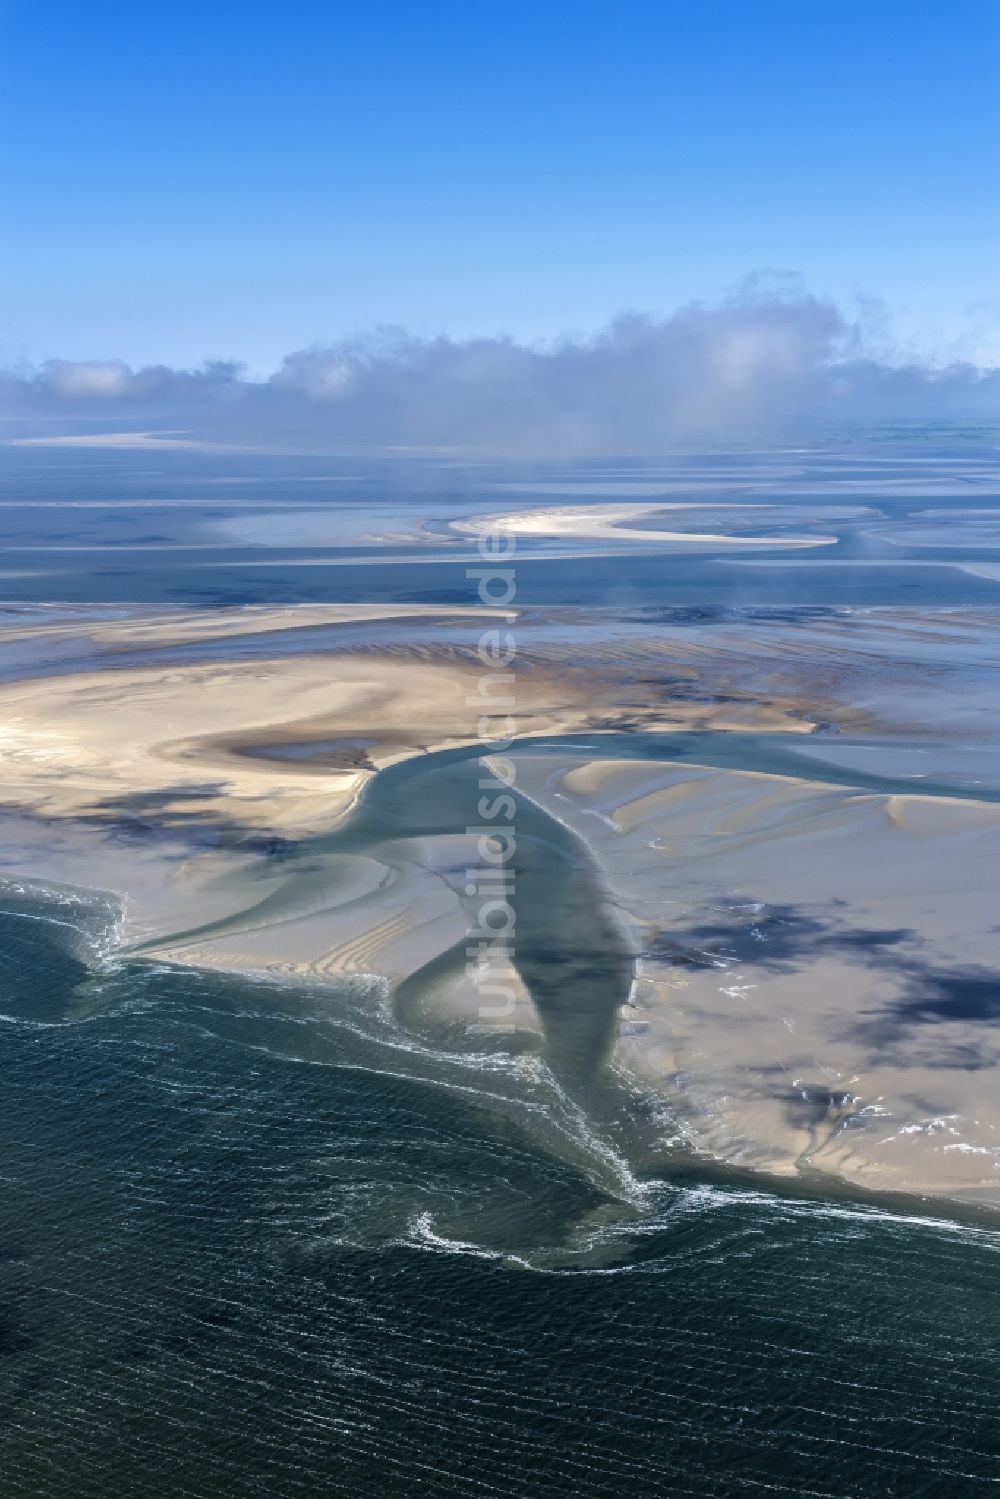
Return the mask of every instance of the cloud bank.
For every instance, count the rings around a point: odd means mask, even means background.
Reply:
[[[594,337],[535,347],[504,338],[417,338],[392,329],[290,354],[269,379],[251,380],[237,363],[215,361],[193,371],[157,366],[134,369],[119,361],[50,361],[40,367],[0,374],[0,410],[21,423],[21,431],[173,430],[194,441],[311,452],[361,451],[406,448],[519,455],[654,452],[683,441],[734,441],[826,423],[924,419],[995,420],[1000,412],[1000,370],[963,364],[935,367],[874,357],[863,322],[849,320],[830,302],[805,294],[764,293],[750,289],[715,306],[692,304],[663,319],[627,313]]]

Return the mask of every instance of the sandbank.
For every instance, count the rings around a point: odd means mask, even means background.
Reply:
[[[832,534],[795,535],[785,532],[767,536],[756,536],[717,531],[670,530],[630,523],[675,514],[679,517],[688,512],[709,511],[724,525],[728,515],[751,527],[757,518],[778,524],[822,520],[824,511],[764,504],[688,502],[632,503],[624,502],[556,507],[498,515],[473,517],[450,522],[450,529],[457,534],[474,536],[495,533],[514,536],[578,540],[635,541],[745,547],[810,547],[834,544],[838,538]],[[840,508],[824,512],[831,519],[877,514],[870,510]]]
[[[587,840],[606,871],[610,897],[631,934],[638,961],[632,1004],[622,1012],[616,1062],[668,1105],[663,1138],[770,1173],[830,1172],[875,1189],[914,1191],[1000,1201],[1000,1046],[995,1035],[995,921],[989,894],[1000,880],[1000,805],[969,800],[869,793],[780,776],[668,763],[540,759],[526,751],[517,757],[519,785]]]

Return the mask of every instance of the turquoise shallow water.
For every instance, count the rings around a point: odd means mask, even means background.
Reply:
[[[134,962],[111,966],[102,955],[110,913],[73,899],[54,902],[4,889],[0,927],[4,966],[0,1054],[0,1416],[4,1494],[34,1496],[410,1495],[735,1495],[782,1492],[826,1496],[990,1494],[998,1478],[998,1232],[987,1224],[900,1213],[898,1207],[773,1193],[763,1183],[687,1168],[645,1179],[628,1169],[626,1140],[608,1131],[598,1141],[551,1080],[506,1061],[449,1056],[404,1039],[370,993],[304,990]]]

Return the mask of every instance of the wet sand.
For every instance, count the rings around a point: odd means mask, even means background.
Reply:
[[[987,894],[1000,878],[1000,809],[967,786],[961,798],[828,784],[801,756],[801,775],[672,760],[666,749],[638,758],[572,748],[574,734],[727,733],[738,756],[746,734],[796,734],[804,750],[825,742],[812,731],[832,718],[863,732],[915,724],[918,673],[936,658],[944,705],[955,655],[969,659],[968,625],[916,616],[664,627],[595,644],[587,668],[572,665],[573,635],[560,636],[557,613],[524,625],[525,655],[517,674],[517,783],[526,838],[519,869],[523,946],[506,978],[518,999],[504,1035],[479,1024],[479,990],[463,968],[470,909],[462,873],[477,860],[467,756],[478,749],[480,663],[466,646],[406,641],[408,609],[306,608],[129,613],[119,620],[51,621],[40,630],[84,633],[105,647],[149,650],[150,664],[36,677],[0,686],[6,874],[105,888],[125,895],[121,942],[164,959],[317,980],[367,974],[405,1025],[458,1046],[534,1050],[582,1080],[607,1061],[653,1102],[661,1151],[692,1150],[774,1174],[830,1172],[873,1188],[995,1199],[1000,1163],[995,933]],[[366,648],[226,661],[224,640],[310,626],[399,617],[399,641]],[[217,641],[221,660],[156,664],[157,649]],[[33,620],[11,622],[9,641],[32,639]]]
[[[518,759],[520,780],[530,794],[586,837],[607,875],[612,901],[630,930],[637,958],[632,1002],[621,1011],[617,1061],[668,1101],[677,1141],[725,1160],[774,1173],[825,1172],[847,1176],[868,1187],[959,1194],[1000,1202],[996,934],[989,894],[1000,879],[1000,805],[970,800],[870,793],[784,777],[683,764],[524,756]]]
[[[107,618],[107,611],[98,607],[52,608],[54,618],[46,619],[47,610],[26,605],[0,623],[0,647],[24,640],[56,636],[81,637],[122,649],[138,645],[164,647],[213,639],[220,640],[281,631],[390,620],[423,620],[440,616],[456,619],[488,619],[494,611],[478,606],[334,604],[299,604],[291,606],[249,605],[209,610],[151,610],[135,607],[116,610],[117,618]]]
[[[407,635],[409,619],[445,618],[481,629],[506,626],[508,616],[478,609],[307,605],[281,609],[128,612],[112,621],[89,610],[52,620],[43,611],[14,616],[0,636],[8,652],[33,641],[80,637],[104,647],[100,669],[34,675],[0,685],[0,736],[5,806],[50,817],[109,821],[137,819],[168,827],[213,826],[235,833],[297,838],[338,824],[374,771],[403,759],[505,733],[509,710],[497,690],[515,691],[518,738],[635,726],[653,729],[727,728],[806,733],[814,726],[802,701],[789,690],[742,692],[713,680],[700,693],[669,651],[651,659],[644,639],[617,652],[596,650],[587,665],[575,664],[561,647],[523,650],[516,663],[516,687],[492,681],[473,644],[418,643]],[[267,643],[230,660],[225,641],[318,627],[334,627],[329,654],[311,650],[269,657]],[[399,631],[383,645],[360,647],[336,635],[336,625],[397,620]],[[157,651],[209,642],[218,647],[217,659],[158,662]],[[139,649],[150,665],[117,665],[115,653]],[[319,753],[339,744],[341,755]]]

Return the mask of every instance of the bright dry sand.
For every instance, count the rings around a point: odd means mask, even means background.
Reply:
[[[451,529],[459,534],[474,535],[501,533],[513,536],[658,543],[710,544],[714,546],[761,547],[812,547],[836,543],[836,535],[796,535],[785,533],[767,536],[751,536],[719,532],[671,531],[656,527],[629,524],[634,521],[676,513],[707,510],[716,514],[732,512],[744,525],[753,524],[755,512],[763,511],[769,518],[809,519],[809,515],[784,506],[780,518],[773,507],[753,504],[689,502],[631,503],[625,502],[554,507],[503,515],[477,517],[451,523]],[[859,509],[848,513],[862,515],[875,512]],[[840,509],[835,516],[846,514]]]
[[[354,761],[380,767],[425,751],[474,742],[501,731],[509,708],[494,702],[501,685],[471,650],[407,646],[403,628],[399,645],[331,653],[259,658],[136,667],[106,669],[32,678],[0,685],[0,757],[6,806],[49,816],[112,820],[139,811],[166,825],[198,819],[253,833],[300,837],[336,825],[372,772]],[[610,727],[643,711],[646,728],[740,728],[806,733],[812,724],[795,699],[697,701],[632,681],[629,661],[611,660],[603,673],[558,659],[551,668],[537,658],[518,666],[515,692],[519,737]],[[82,635],[107,647],[150,649],[327,624],[439,615],[506,626],[504,616],[478,609],[304,605],[291,607],[135,614],[114,621],[84,615],[65,621],[12,620],[5,628],[8,642],[54,634]],[[342,765],[262,758],[254,749],[334,741],[343,743]]]
[[[110,621],[100,611],[14,616],[2,637],[11,645],[37,637],[82,636],[107,650],[150,650],[253,634],[399,617],[401,646],[362,651],[121,668],[71,672],[0,685],[0,748],[9,872],[126,893],[123,941],[159,939],[177,958],[222,966],[310,976],[373,973],[395,982],[458,940],[466,927],[461,902],[438,871],[442,849],[431,841],[387,865],[352,859],[314,909],[307,900],[258,912],[218,934],[199,929],[262,902],[277,885],[260,842],[308,839],[339,824],[376,768],[434,749],[479,742],[482,714],[505,716],[507,709],[481,700],[482,665],[471,650],[405,646],[405,625],[413,615],[445,615],[490,625],[492,612],[475,609],[320,605],[278,609],[132,612]],[[810,726],[795,702],[673,701],[614,661],[602,676],[557,660],[550,669],[532,662],[516,676],[518,734],[566,734],[646,713],[651,728],[725,727],[807,731]],[[286,745],[323,746],[315,762],[265,757]],[[452,991],[441,1000],[451,1015],[471,1003],[472,987],[466,997]],[[518,1027],[536,1033],[538,1021],[525,998]]]
[[[867,1185],[994,1198],[1000,1166],[999,1049],[990,1036],[993,942],[987,896],[1000,877],[1000,807],[972,801],[866,794],[800,779],[666,763],[516,753],[520,788],[583,836],[598,857],[639,963],[632,1005],[622,1013],[615,1061],[664,1102],[663,1139],[773,1172],[817,1170],[848,1175]],[[332,858],[319,879],[267,857],[267,842],[294,846],[338,824],[376,768],[433,749],[477,741],[481,666],[467,649],[404,646],[332,653],[69,673],[0,685],[0,763],[4,778],[5,872],[127,892],[122,941],[154,941],[158,953],[178,960],[316,979],[365,976],[390,987],[464,938],[467,920],[455,874],[475,860],[471,838],[419,838],[371,857]],[[822,621],[805,634],[789,628],[783,650],[758,654],[753,697],[740,698],[729,678],[751,680],[752,641],[730,627],[669,636],[659,655],[646,640],[596,653],[586,669],[533,658],[517,674],[519,735],[567,734],[633,720],[642,708],[644,727],[810,731],[806,700],[792,691],[816,673],[816,637],[845,662],[841,629]],[[355,619],[406,617],[408,610],[305,605],[301,608],[141,614],[44,625],[124,649],[149,648]],[[442,985],[408,1021],[449,1033],[476,1013],[476,986],[461,976]],[[332,763],[261,758],[260,748],[333,743]],[[540,1029],[531,1001],[517,981],[516,1038],[529,1045]],[[862,621],[858,661],[868,661],[874,623]],[[856,704],[865,671],[839,684]],[[718,699],[689,690],[709,681],[726,689]],[[935,644],[912,624],[922,654]],[[764,679],[784,693],[767,698]]]

